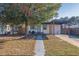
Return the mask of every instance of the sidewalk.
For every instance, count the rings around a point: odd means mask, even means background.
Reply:
[[[54,36],[58,37],[63,40],[75,46],[79,47],[79,40],[77,39],[76,41],[74,37],[74,40],[73,38],[69,38],[68,35],[56,35]]]
[[[34,53],[35,51],[35,56],[44,56],[45,54],[45,52],[43,40],[36,40],[35,49]]]

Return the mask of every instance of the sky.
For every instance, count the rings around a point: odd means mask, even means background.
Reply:
[[[64,3],[62,4],[61,5],[61,6],[58,12],[59,16],[58,14],[59,17],[58,18],[62,17],[66,17],[66,16],[70,17],[75,16],[79,16],[79,3]]]

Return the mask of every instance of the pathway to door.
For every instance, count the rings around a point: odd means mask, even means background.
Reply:
[[[45,52],[43,40],[36,40],[35,49],[35,56],[44,56],[45,54]]]

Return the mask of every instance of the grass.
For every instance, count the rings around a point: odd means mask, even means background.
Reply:
[[[44,43],[46,51],[46,56],[79,56],[79,48],[68,43],[54,36],[50,36],[52,35],[48,36],[48,40],[44,40]]]
[[[0,40],[0,55],[4,55],[3,56],[7,55],[20,56],[20,55],[23,56],[30,56],[34,55],[34,50],[35,40],[30,40],[24,39],[26,40],[22,39],[20,40],[7,40],[9,41],[4,40]]]

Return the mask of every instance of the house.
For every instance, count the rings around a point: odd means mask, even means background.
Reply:
[[[5,26],[0,23],[0,34],[5,34]]]
[[[19,30],[19,27],[18,29],[19,26],[13,26],[0,24],[0,35],[9,34],[17,34]],[[20,30],[20,32],[21,32],[21,31]]]
[[[36,32],[41,32],[45,34],[51,34],[55,35],[64,34],[68,34],[74,32],[74,33],[78,33],[79,31],[79,29],[78,25],[76,25],[72,26],[74,25],[70,26],[68,25],[69,21],[68,20],[64,20],[63,22],[63,20],[55,19],[49,22],[45,22],[40,25],[34,25],[36,26],[30,25],[32,26],[28,25],[27,28],[27,35],[29,32],[33,32],[38,33]],[[6,27],[2,25],[0,25],[0,34],[2,34],[2,32],[1,28],[3,28],[3,33],[4,35],[6,31],[5,28],[6,28],[8,32],[10,29],[11,33],[12,33],[16,32],[15,35],[17,32],[15,31],[19,31],[25,33],[25,26],[23,26],[23,29],[19,28],[19,26],[10,27],[8,24]],[[12,32],[12,31],[13,31],[14,32]]]
[[[33,32],[31,31],[37,32],[41,32],[45,34],[51,34],[58,35],[62,33],[62,30],[64,26],[61,25],[65,25],[67,22],[68,21],[64,21],[66,22],[56,19],[49,22],[45,22],[41,24],[43,25],[37,26],[28,26],[28,30],[27,30],[29,34],[29,31]]]
[[[79,35],[79,24],[77,24],[69,26],[69,35]]]

